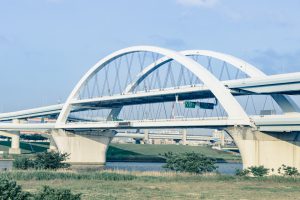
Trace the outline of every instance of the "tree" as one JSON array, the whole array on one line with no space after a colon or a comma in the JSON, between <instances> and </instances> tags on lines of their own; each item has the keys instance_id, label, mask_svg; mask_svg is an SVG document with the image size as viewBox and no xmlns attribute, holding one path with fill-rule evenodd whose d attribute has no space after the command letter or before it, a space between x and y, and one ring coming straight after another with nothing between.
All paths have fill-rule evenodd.
<instances>
[{"instance_id":1,"label":"tree","mask_svg":"<svg viewBox=\"0 0 300 200\"><path fill-rule=\"evenodd\" d=\"M24 170L32 168L39 169L51 169L68 168L70 165L68 163L64 163L68 157L69 155L65 153L62 154L58 152L44 152L42 153L36 154L34 158L20 157L15 159L13 164L16 169L20 169Z\"/></svg>"},{"instance_id":2,"label":"tree","mask_svg":"<svg viewBox=\"0 0 300 200\"><path fill-rule=\"evenodd\" d=\"M55 189L48 186L44 186L42 190L37 194L34 197L35 200L80 200L81 198L81 194L73 194L72 195L71 190L67 189Z\"/></svg>"},{"instance_id":3,"label":"tree","mask_svg":"<svg viewBox=\"0 0 300 200\"><path fill-rule=\"evenodd\" d=\"M29 200L31 195L27 192L23 192L21 186L17 185L16 182L17 181L6 179L8 178L0 177L0 200Z\"/></svg>"},{"instance_id":4,"label":"tree","mask_svg":"<svg viewBox=\"0 0 300 200\"><path fill-rule=\"evenodd\" d=\"M69 155L66 153L52 152L44 152L42 153L36 154L36 156L34 160L34 168L39 169L51 169L68 168L70 165L68 163L64 163L68 157Z\"/></svg>"},{"instance_id":5,"label":"tree","mask_svg":"<svg viewBox=\"0 0 300 200\"><path fill-rule=\"evenodd\" d=\"M27 157L19 157L15 158L15 159L13 163L13 167L17 169L28 170L26 169L33 168L34 163L33 160Z\"/></svg>"},{"instance_id":6,"label":"tree","mask_svg":"<svg viewBox=\"0 0 300 200\"><path fill-rule=\"evenodd\" d=\"M22 190L21 186L17 185L16 182L5 177L0 177L0 200L80 200L81 198L81 194L74 194L68 189L58 189L52 188L48 186L43 186L42 190L40 191L36 194L30 194L32 193L22 191Z\"/></svg>"},{"instance_id":7,"label":"tree","mask_svg":"<svg viewBox=\"0 0 300 200\"><path fill-rule=\"evenodd\" d=\"M167 169L173 170L179 172L185 172L201 174L209 172L211 172L217 169L217 166L215 166L216 161L215 160L215 159L210 158L202 154L197 154L193 152L188 152L180 154L175 154L171 152L170 152L163 154L166 159L166 163L163 167Z\"/></svg>"}]
</instances>

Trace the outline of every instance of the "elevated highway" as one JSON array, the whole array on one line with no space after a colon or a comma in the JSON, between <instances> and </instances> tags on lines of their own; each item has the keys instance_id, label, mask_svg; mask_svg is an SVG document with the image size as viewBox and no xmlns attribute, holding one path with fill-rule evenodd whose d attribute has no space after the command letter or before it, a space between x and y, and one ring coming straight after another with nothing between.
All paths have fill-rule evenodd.
<instances>
[{"instance_id":1,"label":"elevated highway","mask_svg":"<svg viewBox=\"0 0 300 200\"><path fill-rule=\"evenodd\" d=\"M94 129L99 129L103 130L110 129L118 130L129 129L155 129L186 128L202 128L223 129L227 127L235 126L239 126L236 120L232 120L224 117L223 118L211 117L212 118L191 119L193 118L185 119L167 119L145 120L117 121L82 122L78 123L75 122L66 124L58 127L55 123L22 123L18 124L12 123L0 123L0 130L4 130L19 131L23 130L38 131L48 131L56 128L63 129L71 131L78 131ZM284 133L289 132L300 131L300 114L293 115L276 115L254 116L249 116L255 126L257 130L268 132L279 132Z\"/></svg>"}]
</instances>

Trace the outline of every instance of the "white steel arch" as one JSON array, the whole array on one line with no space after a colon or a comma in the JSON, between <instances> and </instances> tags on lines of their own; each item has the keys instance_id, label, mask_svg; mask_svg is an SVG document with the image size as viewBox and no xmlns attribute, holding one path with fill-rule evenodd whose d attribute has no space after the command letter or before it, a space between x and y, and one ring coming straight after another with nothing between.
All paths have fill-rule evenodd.
<instances>
[{"instance_id":1,"label":"white steel arch","mask_svg":"<svg viewBox=\"0 0 300 200\"><path fill-rule=\"evenodd\" d=\"M86 82L87 82L100 70L108 63L124 55L136 52L151 52L160 54L166 56L161 59L169 60L168 59L174 60L182 65L190 71L196 76L208 87L218 100L224 109L227 113L229 118L236 121L238 125L252 125L249 118L242 107L225 86L213 75L204 67L192 59L187 57L180 53L167 49L158 47L150 46L134 46L128 48L122 49L111 54L102 59L91 68L81 79L77 84L69 96L61 111L56 123L56 128L61 128L66 122L72 106L72 100L75 100L78 96L80 91ZM149 66L143 70L143 72L148 69L149 71ZM158 65L154 70L159 67Z\"/></svg>"},{"instance_id":2,"label":"white steel arch","mask_svg":"<svg viewBox=\"0 0 300 200\"><path fill-rule=\"evenodd\" d=\"M186 56L193 55L208 56L219 60L224 61L239 69L250 77L252 78L259 77L266 77L267 75L263 72L254 66L250 64L245 61L230 55L218 52L206 50L188 50L179 52ZM124 93L132 92L136 87L141 82L150 74L162 65L173 60L168 57L163 57L146 67L143 71L139 73L134 81L129 85L125 89ZM300 112L300 110L296 103L289 97L281 94L276 94L271 96L274 99L285 114L296 113ZM115 117L121 110L120 108L116 108L111 111L109 118Z\"/></svg>"}]
</instances>

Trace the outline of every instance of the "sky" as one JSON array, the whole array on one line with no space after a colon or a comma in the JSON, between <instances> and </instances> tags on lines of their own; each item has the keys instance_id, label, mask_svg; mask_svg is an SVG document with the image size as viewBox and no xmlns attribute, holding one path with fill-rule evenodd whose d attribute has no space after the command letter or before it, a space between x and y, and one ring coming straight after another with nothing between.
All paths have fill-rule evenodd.
<instances>
[{"instance_id":1,"label":"sky","mask_svg":"<svg viewBox=\"0 0 300 200\"><path fill-rule=\"evenodd\" d=\"M258 67L268 74L286 73L300 71L300 11L300 1L296 0L266 0L262 1L254 0L112 0L0 0L0 112L5 112L52 104L64 101L83 74L100 59L112 52L125 47L136 45L154 45L176 50L195 49L205 49L218 51L234 55L243 59Z\"/></svg>"}]
</instances>

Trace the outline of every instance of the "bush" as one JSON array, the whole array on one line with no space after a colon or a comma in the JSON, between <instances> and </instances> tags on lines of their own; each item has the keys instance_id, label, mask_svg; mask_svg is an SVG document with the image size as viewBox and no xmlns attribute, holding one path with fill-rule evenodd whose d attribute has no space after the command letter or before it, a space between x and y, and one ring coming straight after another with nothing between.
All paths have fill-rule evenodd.
<instances>
[{"instance_id":1,"label":"bush","mask_svg":"<svg viewBox=\"0 0 300 200\"><path fill-rule=\"evenodd\" d=\"M34 197L35 200L80 200L81 198L81 194L73 194L72 195L71 190L67 189L57 189L51 188L48 186L44 186L42 190L37 194Z\"/></svg>"},{"instance_id":2,"label":"bush","mask_svg":"<svg viewBox=\"0 0 300 200\"><path fill-rule=\"evenodd\" d=\"M37 200L80 200L81 198L81 194L72 194L71 190L67 189L57 189L51 188L48 186L44 186L42 190L39 193L35 194L30 194L32 193L22 191L22 190L21 186L17 185L16 181L7 179L9 178L0 177L0 200L28 200L32 199Z\"/></svg>"},{"instance_id":3,"label":"bush","mask_svg":"<svg viewBox=\"0 0 300 200\"><path fill-rule=\"evenodd\" d=\"M248 176L250 174L250 170L249 169L239 170L241 169L236 169L235 174L237 176Z\"/></svg>"},{"instance_id":4,"label":"bush","mask_svg":"<svg viewBox=\"0 0 300 200\"><path fill-rule=\"evenodd\" d=\"M66 153L60 154L62 153L56 152L44 152L42 153L36 154L36 156L34 160L34 168L39 169L55 169L64 168L68 168L70 165L66 163L63 163L64 160L65 162L69 155Z\"/></svg>"},{"instance_id":5,"label":"bush","mask_svg":"<svg viewBox=\"0 0 300 200\"><path fill-rule=\"evenodd\" d=\"M211 172L217 169L217 166L215 166L215 159L210 158L202 154L197 154L193 152L191 153L188 152L180 154L173 154L172 152L164 153L164 157L166 158L166 163L163 167L167 169L173 170L179 172L185 172L201 174L209 172Z\"/></svg>"},{"instance_id":6,"label":"bush","mask_svg":"<svg viewBox=\"0 0 300 200\"><path fill-rule=\"evenodd\" d=\"M251 175L255 177L261 177L265 176L269 174L269 169L264 167L265 166L251 166L246 169L242 170L238 169L236 170L235 175L240 176L249 176Z\"/></svg>"},{"instance_id":7,"label":"bush","mask_svg":"<svg viewBox=\"0 0 300 200\"><path fill-rule=\"evenodd\" d=\"M269 174L269 169L264 167L265 166L252 166L248 168L253 176L257 177L261 177L265 176Z\"/></svg>"},{"instance_id":8,"label":"bush","mask_svg":"<svg viewBox=\"0 0 300 200\"><path fill-rule=\"evenodd\" d=\"M26 157L19 157L15 158L15 159L13 163L13 167L17 169L20 169L25 170L31 168L33 168L34 164L34 163L30 158Z\"/></svg>"},{"instance_id":9,"label":"bush","mask_svg":"<svg viewBox=\"0 0 300 200\"><path fill-rule=\"evenodd\" d=\"M25 157L19 157L15 159L13 165L16 169L20 169L24 170L32 168L39 169L52 169L67 168L71 165L63 162L68 158L68 154L64 153L63 154L56 152L45 152L37 154L36 154L34 158L32 159Z\"/></svg>"},{"instance_id":10,"label":"bush","mask_svg":"<svg viewBox=\"0 0 300 200\"><path fill-rule=\"evenodd\" d=\"M283 164L279 169L278 167L278 174L282 174L286 176L299 176L300 174L297 168L293 167L287 166ZM283 169L283 173L282 171Z\"/></svg>"},{"instance_id":11,"label":"bush","mask_svg":"<svg viewBox=\"0 0 300 200\"><path fill-rule=\"evenodd\" d=\"M21 186L17 185L15 181L7 179L7 178L0 177L0 200L27 200L29 199L31 195L27 192L23 192Z\"/></svg>"}]
</instances>

